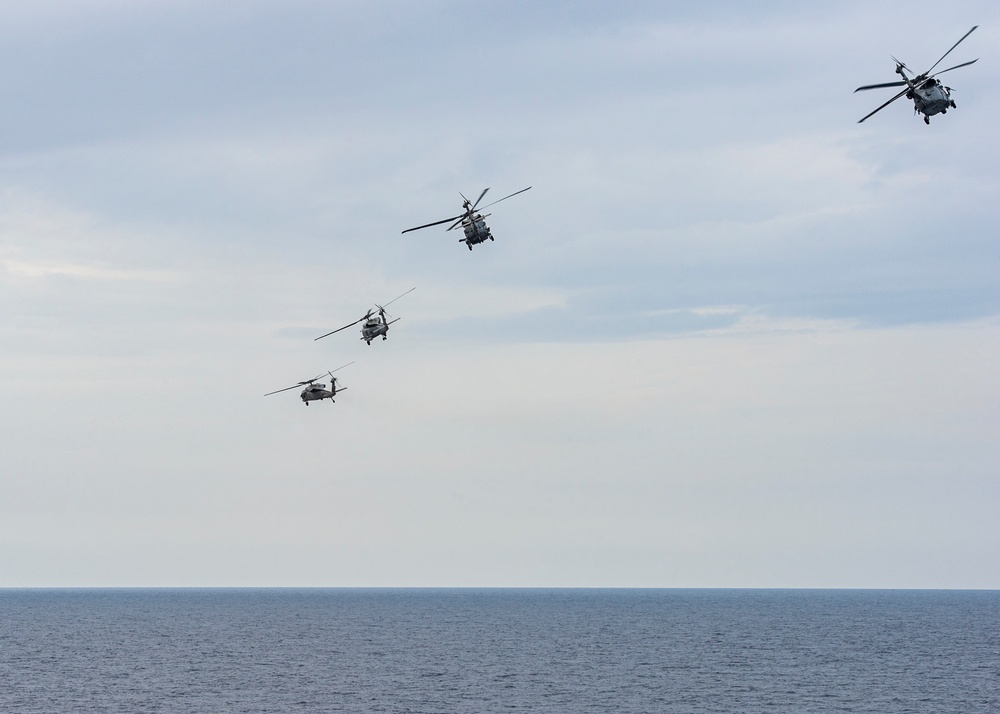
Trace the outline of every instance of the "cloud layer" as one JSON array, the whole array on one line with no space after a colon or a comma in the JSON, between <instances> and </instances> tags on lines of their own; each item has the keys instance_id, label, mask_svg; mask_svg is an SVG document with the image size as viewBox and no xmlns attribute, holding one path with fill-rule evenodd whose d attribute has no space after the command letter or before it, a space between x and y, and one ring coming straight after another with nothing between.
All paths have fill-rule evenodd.
<instances>
[{"instance_id":1,"label":"cloud layer","mask_svg":"<svg viewBox=\"0 0 1000 714\"><path fill-rule=\"evenodd\" d=\"M54 3L9 3L1 10L0 77L10 107L0 118L0 267L3 429L10 441L0 456L0 585L595 585L998 587L982 566L998 552L988 521L997 457L997 201L996 8L980 1L937 6L851 4L818 9L792 4L576 4L414 3ZM959 107L925 127L901 101L859 126L882 95L850 93L859 84L892 80L891 52L913 66L929 65L974 23L981 26L952 56L980 62L949 75ZM490 209L495 241L469 252L443 226L403 235L401 229L458 213L462 193L501 196L531 184L532 190ZM352 329L316 343L311 340L416 285L418 289L394 305L392 336L367 348ZM294 394L261 395L352 360L338 401L303 407Z\"/></svg>"}]
</instances>

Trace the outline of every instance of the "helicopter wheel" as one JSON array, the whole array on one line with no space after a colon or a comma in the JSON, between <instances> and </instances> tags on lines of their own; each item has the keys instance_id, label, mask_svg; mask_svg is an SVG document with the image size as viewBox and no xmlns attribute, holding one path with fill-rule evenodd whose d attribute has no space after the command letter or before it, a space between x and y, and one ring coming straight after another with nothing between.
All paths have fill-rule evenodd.
<instances>
[{"instance_id":1,"label":"helicopter wheel","mask_svg":"<svg viewBox=\"0 0 1000 714\"><path fill-rule=\"evenodd\" d=\"M957 108L957 107L956 103L952 100L950 103L951 108Z\"/></svg>"},{"instance_id":2,"label":"helicopter wheel","mask_svg":"<svg viewBox=\"0 0 1000 714\"><path fill-rule=\"evenodd\" d=\"M468 248L471 252L472 250L473 249L471 244L468 244Z\"/></svg>"},{"instance_id":3,"label":"helicopter wheel","mask_svg":"<svg viewBox=\"0 0 1000 714\"><path fill-rule=\"evenodd\" d=\"M490 236L490 240L493 241L494 241L494 238L491 234Z\"/></svg>"},{"instance_id":4,"label":"helicopter wheel","mask_svg":"<svg viewBox=\"0 0 1000 714\"><path fill-rule=\"evenodd\" d=\"M925 124L929 125L930 124L930 120L928 115L927 117L925 114L924 119Z\"/></svg>"},{"instance_id":5,"label":"helicopter wheel","mask_svg":"<svg viewBox=\"0 0 1000 714\"><path fill-rule=\"evenodd\" d=\"M943 115L947 113L947 109L942 109L941 114Z\"/></svg>"}]
</instances>

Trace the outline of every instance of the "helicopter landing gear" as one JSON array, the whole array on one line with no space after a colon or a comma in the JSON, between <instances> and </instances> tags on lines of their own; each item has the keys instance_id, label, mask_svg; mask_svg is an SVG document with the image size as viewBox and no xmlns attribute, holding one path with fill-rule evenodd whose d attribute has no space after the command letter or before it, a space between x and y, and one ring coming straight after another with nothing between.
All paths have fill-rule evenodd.
<instances>
[{"instance_id":1,"label":"helicopter landing gear","mask_svg":"<svg viewBox=\"0 0 1000 714\"><path fill-rule=\"evenodd\" d=\"M924 119L925 124L929 125L930 123L930 121L929 116L926 115L925 114Z\"/></svg>"},{"instance_id":2,"label":"helicopter landing gear","mask_svg":"<svg viewBox=\"0 0 1000 714\"><path fill-rule=\"evenodd\" d=\"M471 244L467 244L469 250L472 251L473 249L472 245Z\"/></svg>"},{"instance_id":3,"label":"helicopter landing gear","mask_svg":"<svg viewBox=\"0 0 1000 714\"><path fill-rule=\"evenodd\" d=\"M494 241L494 238L491 233L489 237L491 241Z\"/></svg>"},{"instance_id":4,"label":"helicopter landing gear","mask_svg":"<svg viewBox=\"0 0 1000 714\"><path fill-rule=\"evenodd\" d=\"M384 342L385 341L387 340L387 336L383 336L382 338Z\"/></svg>"},{"instance_id":5,"label":"helicopter landing gear","mask_svg":"<svg viewBox=\"0 0 1000 714\"><path fill-rule=\"evenodd\" d=\"M950 104L951 108L957 108L957 106L953 99L952 101L951 99Z\"/></svg>"}]
</instances>

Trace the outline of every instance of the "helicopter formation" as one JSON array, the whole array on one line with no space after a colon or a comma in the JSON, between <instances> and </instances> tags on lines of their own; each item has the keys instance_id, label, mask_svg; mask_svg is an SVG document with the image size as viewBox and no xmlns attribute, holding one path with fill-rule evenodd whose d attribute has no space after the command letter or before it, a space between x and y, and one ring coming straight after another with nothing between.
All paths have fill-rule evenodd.
<instances>
[{"instance_id":1,"label":"helicopter formation","mask_svg":"<svg viewBox=\"0 0 1000 714\"><path fill-rule=\"evenodd\" d=\"M478 205L489 190L489 186L482 191L476 201L472 202L462 194L463 202L463 213L457 216L401 231L405 233L450 222L454 223L446 230L451 230L461 225L466 236L459 241L467 243L470 252L475 244L496 240L484 219L492 214L483 215L480 211L530 189L531 185L477 209ZM391 317L385 308L417 288L413 287L382 305L375 303L375 309L368 309L364 315L355 321L314 338L314 342L362 323L361 338L369 347L372 341L380 337L383 341L387 340L389 327L400 319ZM333 404L335 395L346 388L339 385L338 380L332 373L354 362L308 380L301 381L291 386L270 392L263 396L267 396L303 387L299 397L307 407L311 401L321 401L328 398ZM326 388L325 382L319 382L326 376L330 376L330 389Z\"/></svg>"},{"instance_id":2,"label":"helicopter formation","mask_svg":"<svg viewBox=\"0 0 1000 714\"><path fill-rule=\"evenodd\" d=\"M339 385L338 379L332 374L355 362L352 361L334 370L329 371L325 374L330 377L330 386L328 390L323 382L318 381L325 378L322 374L288 387L270 392L263 396L267 396L303 387L299 397L307 407L310 401L321 401L328 398L334 404L336 394L346 388ZM389 319L384 306L376 304L377 315L370 308L363 317L349 324L313 339L315 341L349 328L363 321L361 332L363 340L370 346L372 340L379 336L386 341L389 326L401 318ZM413 291L414 287L385 304L388 305Z\"/></svg>"},{"instance_id":3,"label":"helicopter formation","mask_svg":"<svg viewBox=\"0 0 1000 714\"><path fill-rule=\"evenodd\" d=\"M930 124L930 117L957 107L951 96L952 88L944 86L937 77L947 72L974 64L978 59L967 61L932 74L933 70L976 29L978 24L967 32L926 71L915 75L907 75L909 68L902 62L892 57L901 80L857 87L856 92L885 88L906 87L897 94L861 119L860 124L904 96L913 101L915 114L922 114L925 124ZM533 187L529 186L481 207L480 203L490 189L484 188L474 202L460 192L463 200L462 214L402 230L402 234L450 223L447 232L462 226L464 235L459 241L465 243L470 251L476 245L496 240L485 220L490 214L481 213L487 208L527 191ZM369 345L379 337L387 341L389 327L401 318L391 318L384 308L416 289L415 286L383 305L376 304L357 320L319 336L314 342L362 323L361 338ZM345 389L333 373L350 365L353 361L338 368L288 387L270 392L266 396L303 387L300 397L307 407L310 401L334 400L335 395ZM330 377L330 387L320 380Z\"/></svg>"}]
</instances>

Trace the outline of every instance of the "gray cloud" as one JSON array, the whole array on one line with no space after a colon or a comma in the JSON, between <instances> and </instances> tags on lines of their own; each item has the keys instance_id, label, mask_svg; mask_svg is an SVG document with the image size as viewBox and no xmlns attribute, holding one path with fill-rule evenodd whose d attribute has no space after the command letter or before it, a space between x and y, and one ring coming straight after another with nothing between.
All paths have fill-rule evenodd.
<instances>
[{"instance_id":1,"label":"gray cloud","mask_svg":"<svg viewBox=\"0 0 1000 714\"><path fill-rule=\"evenodd\" d=\"M997 9L979 1L940 6L644 3L52 3L9 3L1 9L0 80L9 107L0 118L0 271L3 427L14 445L0 457L7 584L586 584L995 586L974 564L998 545L980 525L955 538L955 522L982 523L995 452L997 257L996 57ZM949 76L960 108L926 127L902 103L857 126L882 95L850 93L861 83L892 80L890 52L921 68L976 22L981 26L954 55L981 61ZM487 186L498 197L529 185L534 189L490 210L495 242L469 251L441 227L401 236L402 228L456 214L462 198ZM367 347L354 334L311 340L414 285L388 341ZM352 360L342 399L304 409L293 393L263 399L262 394ZM938 565L966 563L940 579L903 565L879 581L877 564L890 554L914 564L938 541Z\"/></svg>"}]
</instances>

